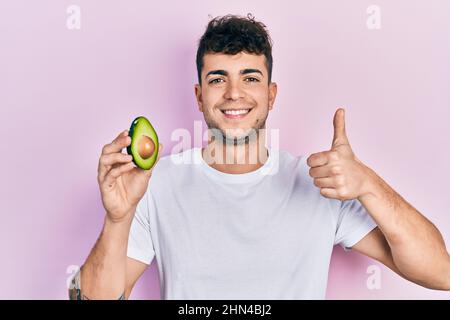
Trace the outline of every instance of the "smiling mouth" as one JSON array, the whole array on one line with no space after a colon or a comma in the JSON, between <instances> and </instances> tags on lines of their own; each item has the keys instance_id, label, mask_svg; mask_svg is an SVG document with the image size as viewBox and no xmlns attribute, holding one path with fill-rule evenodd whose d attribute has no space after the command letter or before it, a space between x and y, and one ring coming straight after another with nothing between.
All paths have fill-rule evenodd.
<instances>
[{"instance_id":1,"label":"smiling mouth","mask_svg":"<svg viewBox=\"0 0 450 320\"><path fill-rule=\"evenodd\" d=\"M234 119L238 119L243 118L251 112L252 108L248 108L250 109L225 109L220 111L225 115L226 118Z\"/></svg>"}]
</instances>

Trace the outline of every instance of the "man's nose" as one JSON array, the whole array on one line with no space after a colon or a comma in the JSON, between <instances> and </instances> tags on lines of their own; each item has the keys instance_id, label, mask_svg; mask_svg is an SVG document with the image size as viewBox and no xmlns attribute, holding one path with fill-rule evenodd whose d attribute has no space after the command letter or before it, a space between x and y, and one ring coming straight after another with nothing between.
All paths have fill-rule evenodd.
<instances>
[{"instance_id":1,"label":"man's nose","mask_svg":"<svg viewBox=\"0 0 450 320\"><path fill-rule=\"evenodd\" d=\"M226 99L237 100L244 97L244 93L242 89L239 84L235 82L229 81L227 86L226 89L225 96L224 96Z\"/></svg>"}]
</instances>

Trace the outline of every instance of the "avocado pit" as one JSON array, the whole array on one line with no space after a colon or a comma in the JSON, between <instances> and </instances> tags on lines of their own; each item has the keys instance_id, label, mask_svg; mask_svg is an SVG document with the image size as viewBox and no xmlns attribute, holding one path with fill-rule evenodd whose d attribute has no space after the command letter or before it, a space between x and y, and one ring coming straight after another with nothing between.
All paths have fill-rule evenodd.
<instances>
[{"instance_id":1,"label":"avocado pit","mask_svg":"<svg viewBox=\"0 0 450 320\"><path fill-rule=\"evenodd\" d=\"M155 149L155 145L152 139L146 135L142 135L139 139L137 148L138 150L139 155L142 159L146 159L150 158L153 154Z\"/></svg>"}]
</instances>

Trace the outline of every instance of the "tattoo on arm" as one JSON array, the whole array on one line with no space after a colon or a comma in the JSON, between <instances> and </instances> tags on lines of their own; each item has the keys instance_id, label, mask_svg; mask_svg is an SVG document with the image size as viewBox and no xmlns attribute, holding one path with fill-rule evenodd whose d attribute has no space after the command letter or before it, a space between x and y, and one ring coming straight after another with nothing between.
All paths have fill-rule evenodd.
<instances>
[{"instance_id":1,"label":"tattoo on arm","mask_svg":"<svg viewBox=\"0 0 450 320\"><path fill-rule=\"evenodd\" d=\"M92 300L89 298L81 292L81 287L80 274L81 268L75 275L71 281L69 289L69 299L72 300ZM125 300L125 293L124 293L116 300Z\"/></svg>"}]
</instances>

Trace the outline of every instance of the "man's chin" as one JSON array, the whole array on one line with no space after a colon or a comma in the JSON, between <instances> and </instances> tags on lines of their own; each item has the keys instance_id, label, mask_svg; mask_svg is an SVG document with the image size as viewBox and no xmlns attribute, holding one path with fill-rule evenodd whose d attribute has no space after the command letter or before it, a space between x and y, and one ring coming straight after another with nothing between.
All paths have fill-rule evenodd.
<instances>
[{"instance_id":1,"label":"man's chin","mask_svg":"<svg viewBox=\"0 0 450 320\"><path fill-rule=\"evenodd\" d=\"M247 143L251 140L256 139L257 137L257 130L252 128L250 129L225 129L215 130L214 136L222 141L227 144L232 144L237 145Z\"/></svg>"}]
</instances>

